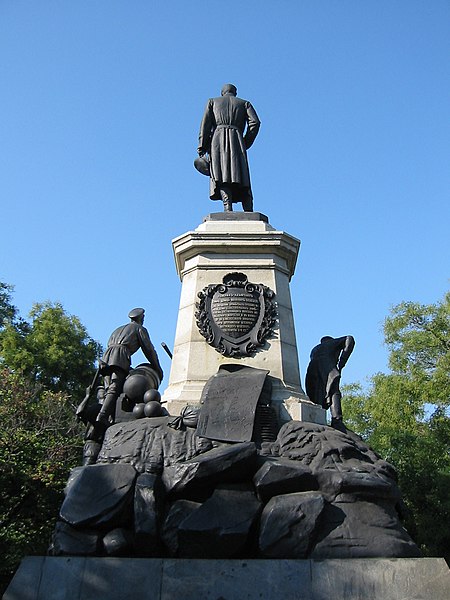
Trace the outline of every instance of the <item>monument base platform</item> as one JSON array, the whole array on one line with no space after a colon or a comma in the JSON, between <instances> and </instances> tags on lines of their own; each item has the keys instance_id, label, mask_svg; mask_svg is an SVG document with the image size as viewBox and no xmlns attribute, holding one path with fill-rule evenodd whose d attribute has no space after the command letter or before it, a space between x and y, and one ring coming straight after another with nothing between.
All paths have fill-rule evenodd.
<instances>
[{"instance_id":1,"label":"monument base platform","mask_svg":"<svg viewBox=\"0 0 450 600\"><path fill-rule=\"evenodd\" d=\"M413 559L337 559L315 560L230 560L109 558L61 557L28 557L23 560L2 600L136 600L171 600L178 598L186 600L272 600L279 598L287 600L446 600L450 597L450 572L444 559L435 558Z\"/></svg>"}]
</instances>

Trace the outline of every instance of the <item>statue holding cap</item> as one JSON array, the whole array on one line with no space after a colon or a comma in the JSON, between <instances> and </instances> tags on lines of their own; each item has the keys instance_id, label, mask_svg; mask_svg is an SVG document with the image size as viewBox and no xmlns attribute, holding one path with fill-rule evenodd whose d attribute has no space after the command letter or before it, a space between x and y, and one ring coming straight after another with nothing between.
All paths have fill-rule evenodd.
<instances>
[{"instance_id":1,"label":"statue holding cap","mask_svg":"<svg viewBox=\"0 0 450 600\"><path fill-rule=\"evenodd\" d=\"M114 330L109 339L106 350L100 362L99 370L103 378L106 392L102 406L97 418L97 422L106 428L114 414L117 399L122 392L125 380L130 370L131 364L131 357L137 350L141 349L151 366L162 380L163 374L156 351L150 339L147 329L143 326L145 309L135 308L129 312L130 323L121 326Z\"/></svg>"},{"instance_id":2,"label":"statue holding cap","mask_svg":"<svg viewBox=\"0 0 450 600\"><path fill-rule=\"evenodd\" d=\"M247 154L257 135L260 127L260 121L251 103L247 101L237 97L237 88L232 84L227 84L222 87L221 97L209 99L204 114L200 127L198 153L200 158L196 159L195 166L202 173L210 175L210 199L223 201L224 211L232 211L233 203L242 202L243 210L249 212L253 211L253 203ZM205 158L209 153L209 169Z\"/></svg>"}]
</instances>

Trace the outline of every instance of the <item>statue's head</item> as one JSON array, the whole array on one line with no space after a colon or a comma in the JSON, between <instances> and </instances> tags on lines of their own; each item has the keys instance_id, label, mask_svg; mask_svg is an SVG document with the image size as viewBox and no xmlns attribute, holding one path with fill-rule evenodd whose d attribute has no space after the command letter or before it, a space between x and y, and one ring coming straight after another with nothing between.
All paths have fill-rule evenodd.
<instances>
[{"instance_id":1,"label":"statue's head","mask_svg":"<svg viewBox=\"0 0 450 600\"><path fill-rule=\"evenodd\" d=\"M232 84L226 84L222 87L221 94L223 96L228 94L231 95L236 96L237 94L237 87Z\"/></svg>"},{"instance_id":2,"label":"statue's head","mask_svg":"<svg viewBox=\"0 0 450 600\"><path fill-rule=\"evenodd\" d=\"M128 316L131 320L141 324L144 322L144 318L145 310L142 308L134 308L129 312Z\"/></svg>"},{"instance_id":3,"label":"statue's head","mask_svg":"<svg viewBox=\"0 0 450 600\"><path fill-rule=\"evenodd\" d=\"M321 338L320 342L322 343L328 341L333 340L334 338L330 336L325 336Z\"/></svg>"}]
</instances>

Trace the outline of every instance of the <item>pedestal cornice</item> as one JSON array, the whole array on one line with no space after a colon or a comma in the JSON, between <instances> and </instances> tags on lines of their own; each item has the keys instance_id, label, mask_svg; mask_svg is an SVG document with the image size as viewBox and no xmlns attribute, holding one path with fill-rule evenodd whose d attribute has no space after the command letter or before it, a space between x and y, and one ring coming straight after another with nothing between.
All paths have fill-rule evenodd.
<instances>
[{"instance_id":1,"label":"pedestal cornice","mask_svg":"<svg viewBox=\"0 0 450 600\"><path fill-rule=\"evenodd\" d=\"M286 262L287 273L290 280L294 274L300 245L300 240L284 232L275 230L267 230L251 232L232 231L233 227L228 227L228 231L214 230L192 231L175 238L172 242L177 272L181 280L188 260L200 254L242 255L251 256L268 254L282 258ZM233 222L223 222L232 226Z\"/></svg>"}]
</instances>

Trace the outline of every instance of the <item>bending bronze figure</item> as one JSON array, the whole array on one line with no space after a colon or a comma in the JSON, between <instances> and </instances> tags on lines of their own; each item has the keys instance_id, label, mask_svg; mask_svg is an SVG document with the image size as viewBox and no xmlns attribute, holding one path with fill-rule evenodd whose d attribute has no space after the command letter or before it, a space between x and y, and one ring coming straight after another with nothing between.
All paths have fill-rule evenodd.
<instances>
[{"instance_id":1,"label":"bending bronze figure","mask_svg":"<svg viewBox=\"0 0 450 600\"><path fill-rule=\"evenodd\" d=\"M306 375L306 391L311 401L312 401L326 409L330 407L332 419L331 426L339 426L342 422L342 412L341 401L342 395L339 386L341 376L341 372L348 360L354 348L355 342L354 338L349 335L344 337L334 338L327 336L323 337L320 344L314 347L311 352L310 361Z\"/></svg>"}]
</instances>

